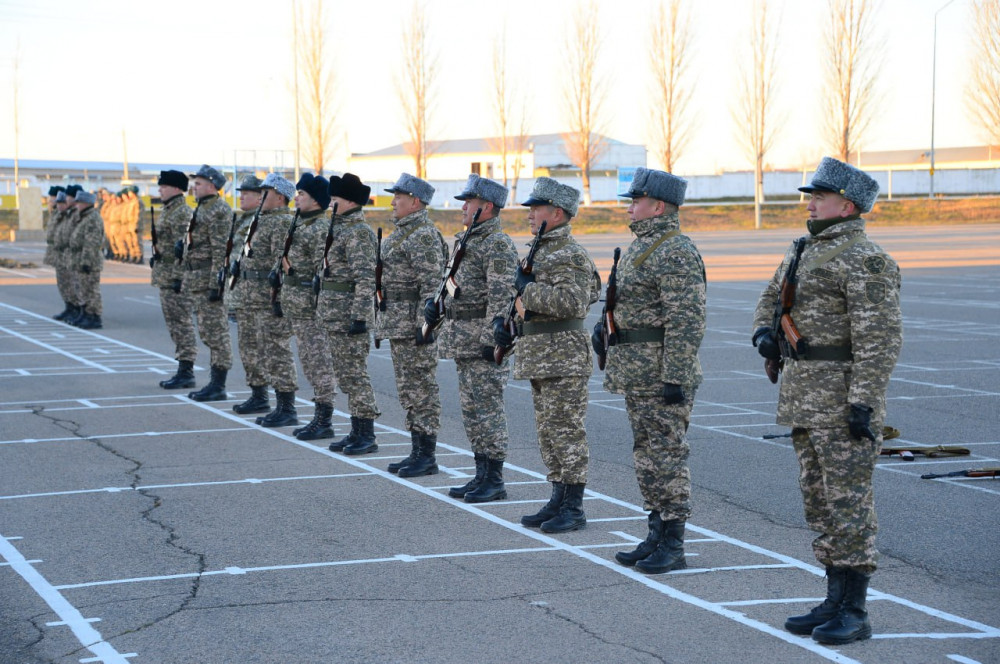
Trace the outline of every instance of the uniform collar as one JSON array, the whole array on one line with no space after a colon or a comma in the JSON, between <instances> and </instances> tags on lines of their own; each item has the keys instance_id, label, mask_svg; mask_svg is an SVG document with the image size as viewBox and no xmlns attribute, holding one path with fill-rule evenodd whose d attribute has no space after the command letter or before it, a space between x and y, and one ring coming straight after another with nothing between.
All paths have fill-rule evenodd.
<instances>
[{"instance_id":1,"label":"uniform collar","mask_svg":"<svg viewBox=\"0 0 1000 664\"><path fill-rule=\"evenodd\" d=\"M638 237L648 235L655 232L668 231L679 229L680 225L678 212L672 212L672 213L649 218L631 223L629 227L632 232Z\"/></svg>"}]
</instances>

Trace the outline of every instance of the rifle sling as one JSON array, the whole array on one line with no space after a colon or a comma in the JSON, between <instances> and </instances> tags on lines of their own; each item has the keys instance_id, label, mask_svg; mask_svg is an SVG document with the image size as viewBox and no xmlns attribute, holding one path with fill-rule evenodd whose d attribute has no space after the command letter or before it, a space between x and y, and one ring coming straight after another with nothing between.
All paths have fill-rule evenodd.
<instances>
[{"instance_id":1,"label":"rifle sling","mask_svg":"<svg viewBox=\"0 0 1000 664\"><path fill-rule=\"evenodd\" d=\"M681 234L680 229L673 229L660 237L641 254L639 256L633 263L633 268L637 269L658 247L668 239L675 237Z\"/></svg>"},{"instance_id":2,"label":"rifle sling","mask_svg":"<svg viewBox=\"0 0 1000 664\"><path fill-rule=\"evenodd\" d=\"M809 272L831 260L838 255L863 240L866 237L860 233L844 243L817 256L804 264L800 264L799 269Z\"/></svg>"}]
</instances>

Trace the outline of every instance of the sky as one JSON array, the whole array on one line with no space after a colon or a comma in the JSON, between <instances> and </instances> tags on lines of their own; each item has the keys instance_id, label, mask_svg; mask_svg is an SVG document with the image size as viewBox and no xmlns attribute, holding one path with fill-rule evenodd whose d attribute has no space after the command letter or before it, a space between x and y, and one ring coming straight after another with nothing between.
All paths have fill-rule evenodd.
<instances>
[{"instance_id":1,"label":"sky","mask_svg":"<svg viewBox=\"0 0 1000 664\"><path fill-rule=\"evenodd\" d=\"M14 158L14 62L18 62L19 154L22 159L122 161L124 130L129 162L291 165L295 146L291 3L256 0L174 0L168 4L137 0L0 0L0 83L5 91L0 109L0 158ZM565 131L561 89L567 73L565 41L578 0L424 0L431 24L430 42L439 64L431 140L496 135L491 88L493 42L506 31L510 75L526 96L530 134ZM879 80L880 110L862 142L862 151L929 148L931 139L932 72L935 11L938 15L934 142L936 149L986 144L968 110L964 92L970 66L972 0L881 0L877 30L885 52ZM413 0L326 0L327 28L336 79L335 120L338 142L331 169L344 171L348 153L368 153L406 140L396 86L402 69L401 32ZM682 176L753 168L744 153L732 114L752 0L691 0L694 52L689 73L695 129L674 170ZM778 57L775 125L781 128L766 161L775 168L810 168L824 155L822 45L827 0L769 0L777 22ZM647 20L659 0L598 0L603 30L602 68L608 82L607 135L622 142L649 144L651 107Z\"/></svg>"}]
</instances>

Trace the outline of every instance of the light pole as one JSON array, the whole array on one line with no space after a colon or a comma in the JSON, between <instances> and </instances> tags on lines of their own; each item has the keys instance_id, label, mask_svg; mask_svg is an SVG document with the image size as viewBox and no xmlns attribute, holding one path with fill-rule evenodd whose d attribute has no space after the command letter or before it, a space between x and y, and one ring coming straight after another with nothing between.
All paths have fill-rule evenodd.
<instances>
[{"instance_id":1,"label":"light pole","mask_svg":"<svg viewBox=\"0 0 1000 664\"><path fill-rule=\"evenodd\" d=\"M934 144L935 118L936 80L936 48L937 22L938 14L945 9L948 5L952 4L955 0L950 0L935 12L934 17L933 50L932 48L932 95L931 118L930 168L929 173L930 180L929 189L929 198L933 200L934 196L935 151Z\"/></svg>"}]
</instances>

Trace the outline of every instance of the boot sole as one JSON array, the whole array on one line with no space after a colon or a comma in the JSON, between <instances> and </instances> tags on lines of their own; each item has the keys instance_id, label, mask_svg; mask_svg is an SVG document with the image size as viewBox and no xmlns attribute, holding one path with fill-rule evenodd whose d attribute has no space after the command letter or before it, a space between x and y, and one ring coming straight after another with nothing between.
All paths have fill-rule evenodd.
<instances>
[{"instance_id":1,"label":"boot sole","mask_svg":"<svg viewBox=\"0 0 1000 664\"><path fill-rule=\"evenodd\" d=\"M334 432L332 431L315 433L309 432L302 432L298 434L293 433L297 439L304 441L326 439L334 437Z\"/></svg>"},{"instance_id":2,"label":"boot sole","mask_svg":"<svg viewBox=\"0 0 1000 664\"><path fill-rule=\"evenodd\" d=\"M505 490L497 494L492 496L480 498L480 497L470 497L467 493L464 497L465 502L474 504L479 503L491 502L501 500L506 500L508 496Z\"/></svg>"},{"instance_id":3,"label":"boot sole","mask_svg":"<svg viewBox=\"0 0 1000 664\"><path fill-rule=\"evenodd\" d=\"M227 395L214 395L207 397L202 397L191 395L187 396L194 401L200 402L204 402L223 401L228 399Z\"/></svg>"},{"instance_id":4,"label":"boot sole","mask_svg":"<svg viewBox=\"0 0 1000 664\"><path fill-rule=\"evenodd\" d=\"M343 449L343 454L350 456L356 456L373 453L378 451L378 445L373 445L373 446L360 449L351 449L349 445Z\"/></svg>"},{"instance_id":5,"label":"boot sole","mask_svg":"<svg viewBox=\"0 0 1000 664\"><path fill-rule=\"evenodd\" d=\"M270 412L273 409L268 405L255 408L241 408L237 405L233 406L232 410L238 414L254 414Z\"/></svg>"},{"instance_id":6,"label":"boot sole","mask_svg":"<svg viewBox=\"0 0 1000 664\"><path fill-rule=\"evenodd\" d=\"M179 389L189 389L195 387L196 385L195 381L191 381L180 384L174 385L165 385L162 381L159 386L164 389L170 390Z\"/></svg>"},{"instance_id":7,"label":"boot sole","mask_svg":"<svg viewBox=\"0 0 1000 664\"><path fill-rule=\"evenodd\" d=\"M870 627L868 629L861 632L856 636L848 638L818 638L814 633L812 638L819 643L825 645L844 645L858 641L870 639L872 634Z\"/></svg>"},{"instance_id":8,"label":"boot sole","mask_svg":"<svg viewBox=\"0 0 1000 664\"><path fill-rule=\"evenodd\" d=\"M666 572L679 570L687 568L686 560L682 560L672 565L666 566L659 568L645 568L640 566L641 560L634 565L636 570L648 575L653 575L666 573Z\"/></svg>"},{"instance_id":9,"label":"boot sole","mask_svg":"<svg viewBox=\"0 0 1000 664\"><path fill-rule=\"evenodd\" d=\"M417 473L416 472L412 473L405 472L409 467L401 468L397 474L401 477L418 477L436 474L440 473L437 465L434 465L421 472Z\"/></svg>"}]
</instances>

